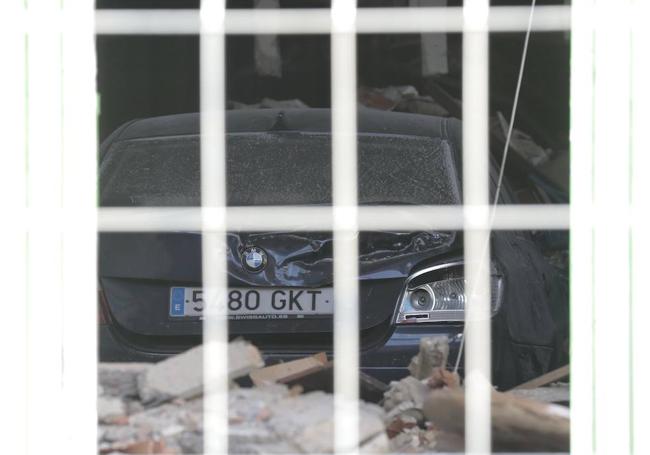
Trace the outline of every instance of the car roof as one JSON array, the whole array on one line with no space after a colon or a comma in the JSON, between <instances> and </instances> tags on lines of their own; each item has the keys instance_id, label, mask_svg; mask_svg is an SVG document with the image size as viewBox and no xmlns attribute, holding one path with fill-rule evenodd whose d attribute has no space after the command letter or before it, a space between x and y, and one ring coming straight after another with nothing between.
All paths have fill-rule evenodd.
<instances>
[{"instance_id":1,"label":"car roof","mask_svg":"<svg viewBox=\"0 0 650 455\"><path fill-rule=\"evenodd\" d=\"M318 132L327 133L331 132L331 109L307 108L309 109L266 109L226 111L226 133L234 133L281 131ZM438 137L451 139L455 146L460 148L460 122L455 119L415 114L388 112L364 108L358 111L358 133ZM106 142L184 135L198 135L200 130L200 117L198 113L189 113L134 120L120 127Z\"/></svg>"}]
</instances>

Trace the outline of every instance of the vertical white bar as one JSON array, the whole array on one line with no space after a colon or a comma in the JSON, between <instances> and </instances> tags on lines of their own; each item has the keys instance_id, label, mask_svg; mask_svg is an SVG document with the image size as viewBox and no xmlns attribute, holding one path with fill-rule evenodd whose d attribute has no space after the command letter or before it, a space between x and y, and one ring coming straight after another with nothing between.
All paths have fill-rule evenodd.
<instances>
[{"instance_id":1,"label":"vertical white bar","mask_svg":"<svg viewBox=\"0 0 650 455\"><path fill-rule=\"evenodd\" d=\"M63 423L59 415L63 406L62 395L62 324L63 316L62 293L62 237L59 231L38 230L29 233L27 258L28 278L27 286L28 298L27 310L28 326L27 346L28 382L28 453L45 453L55 447L61 447ZM34 28L29 32L27 69L28 93L28 203L33 210L59 209L62 203L61 116L62 107L61 98L62 71L61 60L61 34L42 28ZM28 4L28 12L45 15L59 13L60 3L47 0L31 0Z\"/></svg>"},{"instance_id":2,"label":"vertical white bar","mask_svg":"<svg viewBox=\"0 0 650 455\"><path fill-rule=\"evenodd\" d=\"M64 13L72 17L74 26L64 28L62 53L63 75L62 87L63 158L63 207L75 216L63 234L63 395L65 405L61 410L64 422L76 422L63 428L63 447L71 453L91 453L96 450L97 442L96 406L97 386L97 234L96 226L97 182L96 90L95 85L96 73L94 35L94 4L85 0L64 0Z\"/></svg>"},{"instance_id":3,"label":"vertical white bar","mask_svg":"<svg viewBox=\"0 0 650 455\"><path fill-rule=\"evenodd\" d=\"M334 210L334 264L334 336L335 448L337 452L358 451L359 431L358 395L359 379L359 320L358 297L358 245L357 172L356 41L355 25L356 17L356 2L345 0L333 0L331 8L332 22L331 48L332 126L332 190Z\"/></svg>"},{"instance_id":4,"label":"vertical white bar","mask_svg":"<svg viewBox=\"0 0 650 455\"><path fill-rule=\"evenodd\" d=\"M227 290L225 231L226 179L225 130L225 39L224 32L225 0L203 0L201 4L200 69L200 83L201 171L201 197L204 223L207 224L210 211L205 209L220 208L218 219L212 221L220 228L209 232L203 232L202 239L203 286L205 304L203 330L204 352L203 364L204 378L204 452L208 454L228 454L228 381L227 370L228 348L228 328L225 301Z\"/></svg>"},{"instance_id":5,"label":"vertical white bar","mask_svg":"<svg viewBox=\"0 0 650 455\"><path fill-rule=\"evenodd\" d=\"M598 0L596 4L595 54L594 157L594 194L596 221L594 241L595 351L595 440L597 453L630 453L630 389L628 380L621 380L622 375L627 378L630 365L630 292L629 210L630 182L629 168L630 134L630 61L631 37L628 20L629 0ZM612 320L617 320L617 338L622 342L612 343Z\"/></svg>"},{"instance_id":6,"label":"vertical white bar","mask_svg":"<svg viewBox=\"0 0 650 455\"><path fill-rule=\"evenodd\" d=\"M593 240L592 212L593 204L593 187L594 77L593 0L574 0L572 6L571 45L571 68L570 135L571 145L570 182L571 186L570 281L571 395L571 453L587 454L594 452L594 348Z\"/></svg>"},{"instance_id":7,"label":"vertical white bar","mask_svg":"<svg viewBox=\"0 0 650 455\"><path fill-rule=\"evenodd\" d=\"M647 213L650 182L647 173L650 168L650 140L646 126L650 117L650 62L647 57L650 53L650 30L647 23L650 13L650 7L646 0L635 0L633 15L635 22L633 31L632 78L631 96L632 102L631 136L632 144L632 195L631 200L633 216L633 223L631 227L632 283L632 304L631 313L632 329L631 346L633 355L631 368L632 376L631 404L632 408L631 419L632 443L631 452L637 454L650 453L650 439L647 434L647 423L650 419L650 409L647 405L650 401L650 390L647 385L650 369L646 350L650 343L650 332L647 328L647 323L650 319L650 305L648 305L648 285L646 280L650 273L650 263L648 259L650 252L650 238L648 234L649 226Z\"/></svg>"},{"instance_id":8,"label":"vertical white bar","mask_svg":"<svg viewBox=\"0 0 650 455\"><path fill-rule=\"evenodd\" d=\"M466 388L465 421L465 446L468 453L491 453L491 332L489 272L490 249L489 245L490 231L485 229L466 230L464 238L466 287L469 291L465 322L465 380ZM487 207L489 203L488 176L489 172L488 113L488 36L487 27L489 7L489 0L465 0L463 12L465 29L463 35L463 184L464 204ZM486 227L489 214L487 209L472 213L481 219L472 220Z\"/></svg>"},{"instance_id":9,"label":"vertical white bar","mask_svg":"<svg viewBox=\"0 0 650 455\"><path fill-rule=\"evenodd\" d=\"M9 348L3 350L3 361L11 367L11 374L4 375L2 381L3 389L11 392L4 394L4 411L0 415L0 425L2 429L4 450L8 453L23 454L27 449L27 415L26 411L27 393L27 342L26 232L19 229L14 230L3 228L0 237L0 249L2 256L0 263L0 285L4 289L14 289L11 304L14 309L9 323L5 324L0 332L0 344ZM0 94L2 105L0 112L0 135L3 139L3 149L0 153L0 204L7 217L12 217L11 210L24 210L26 199L26 124L25 120L26 108L26 37L21 29L5 30L0 39L0 60L8 70L3 72ZM10 17L23 11L23 0L3 1L1 14Z\"/></svg>"}]
</instances>

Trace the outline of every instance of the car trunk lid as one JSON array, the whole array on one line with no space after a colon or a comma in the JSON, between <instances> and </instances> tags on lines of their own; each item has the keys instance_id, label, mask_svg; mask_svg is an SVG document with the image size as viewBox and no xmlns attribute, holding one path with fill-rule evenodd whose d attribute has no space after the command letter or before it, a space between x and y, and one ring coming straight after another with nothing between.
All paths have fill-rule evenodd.
<instances>
[{"instance_id":1,"label":"car trunk lid","mask_svg":"<svg viewBox=\"0 0 650 455\"><path fill-rule=\"evenodd\" d=\"M172 287L200 287L202 279L200 232L167 232L163 233L104 233L100 235L100 279L114 322L128 332L148 336L197 335L201 330L200 319L170 317L170 295ZM311 205L331 205L331 136L325 132L268 131L232 133L227 135L227 204L236 206ZM358 147L358 198L361 205L439 204L459 204L460 192L453 148L446 138L375 133L360 133ZM196 134L178 134L172 136L118 140L105 152L100 169L101 206L147 206L200 207L200 137ZM264 229L264 220L260 220L260 230L247 232L228 232L227 237L228 286L246 288L326 288L332 286L332 232L270 232ZM359 236L360 305L362 328L367 329L386 322L391 318L405 279L417 264L450 250L456 234L447 232L362 232ZM231 330L235 333L331 332L331 315L322 315L300 319L231 321ZM251 273L242 266L242 252L249 247L261 248L268 255L268 265L258 273Z\"/></svg>"}]
</instances>

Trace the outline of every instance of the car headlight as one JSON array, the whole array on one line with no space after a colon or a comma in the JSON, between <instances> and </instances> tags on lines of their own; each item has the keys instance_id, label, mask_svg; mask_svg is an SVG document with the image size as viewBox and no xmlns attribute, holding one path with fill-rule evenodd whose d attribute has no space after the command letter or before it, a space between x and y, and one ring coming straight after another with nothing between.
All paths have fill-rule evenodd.
<instances>
[{"instance_id":1,"label":"car headlight","mask_svg":"<svg viewBox=\"0 0 650 455\"><path fill-rule=\"evenodd\" d=\"M396 324L449 321L464 321L464 312L467 301L465 290L465 282L462 262L455 262L429 268L416 273L409 278L399 303L394 320ZM492 315L496 314L501 304L503 281L493 264L491 268L491 307Z\"/></svg>"}]
</instances>

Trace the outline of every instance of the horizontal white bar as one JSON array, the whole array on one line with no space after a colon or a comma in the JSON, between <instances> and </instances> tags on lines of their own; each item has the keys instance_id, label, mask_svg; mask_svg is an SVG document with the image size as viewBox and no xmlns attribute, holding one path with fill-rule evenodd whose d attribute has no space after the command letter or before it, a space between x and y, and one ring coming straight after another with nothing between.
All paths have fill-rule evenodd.
<instances>
[{"instance_id":1,"label":"horizontal white bar","mask_svg":"<svg viewBox=\"0 0 650 455\"><path fill-rule=\"evenodd\" d=\"M311 231L332 230L334 210L344 218L354 214L355 208L344 207L274 206L258 206L256 207L200 208L143 208L99 208L97 222L98 230L103 232L192 231L218 231L223 229L223 219L227 209L227 229L232 231L243 230L257 231L266 230ZM359 230L423 230L430 229L453 230L471 229L520 230L559 230L570 229L569 205L501 205L496 209L493 224L483 221L485 212L491 210L492 206L362 206L358 208ZM62 209L18 209L4 221L0 230L13 231L74 230L87 228L81 223L89 217L79 217L79 211ZM586 218L594 222L611 214L603 213ZM630 214L630 223L639 217Z\"/></svg>"},{"instance_id":2,"label":"horizontal white bar","mask_svg":"<svg viewBox=\"0 0 650 455\"><path fill-rule=\"evenodd\" d=\"M362 33L415 33L438 32L463 32L463 7L428 7L426 8L363 8L358 10L357 32ZM530 6L495 6L490 8L487 27L491 32L505 32L518 31L523 32L527 30L530 12ZM535 10L535 18L532 24L532 31L562 31L570 29L570 6L537 6Z\"/></svg>"},{"instance_id":3,"label":"horizontal white bar","mask_svg":"<svg viewBox=\"0 0 650 455\"><path fill-rule=\"evenodd\" d=\"M463 27L462 8L458 7L430 8L362 8L357 10L356 29L358 33L412 33L435 32L461 32ZM225 24L225 32L231 34L329 34L332 28L330 9L262 9L256 10L235 9L226 11ZM196 10L183 10L179 12L172 10L98 10L96 15L97 33L113 34L134 33L198 33L198 18ZM525 31L527 27L529 7L492 7L488 26L491 31ZM570 26L570 6L544 6L536 8L536 19L533 25L533 31L556 31L567 30Z\"/></svg>"},{"instance_id":4,"label":"horizontal white bar","mask_svg":"<svg viewBox=\"0 0 650 455\"><path fill-rule=\"evenodd\" d=\"M359 230L412 230L435 229L459 230L464 229L487 229L487 224L481 224L481 213L491 207L433 206L400 207L392 206L363 206L358 209ZM228 230L274 230L309 231L332 230L334 213L340 214L343 219L354 216L355 207L228 207L227 212ZM219 221L224 215L224 209L209 209L209 214L202 225L199 209L189 209L103 208L99 214L99 231L165 231L194 230L219 228ZM569 210L567 205L546 206L530 205L497 207L492 228L502 230L541 229L569 229Z\"/></svg>"},{"instance_id":5,"label":"horizontal white bar","mask_svg":"<svg viewBox=\"0 0 650 455\"><path fill-rule=\"evenodd\" d=\"M355 25L357 33L396 33L463 32L462 7L424 7L420 8L388 7L384 8L359 8ZM225 32L229 34L329 34L333 28L329 9L305 9L227 9L225 16ZM199 10L193 9L166 10L162 9L102 9L95 12L96 34L200 34ZM0 34L14 31L58 32L84 26L76 15L65 13L42 14L37 12L13 11L0 18ZM494 32L527 31L529 6L491 6L487 28ZM537 6L532 29L536 31L562 31L570 29L570 6Z\"/></svg>"},{"instance_id":6,"label":"horizontal white bar","mask_svg":"<svg viewBox=\"0 0 650 455\"><path fill-rule=\"evenodd\" d=\"M116 9L114 10L97 10L95 14L95 25L96 33L103 34L200 34L200 21L199 10L189 9L167 10L144 10Z\"/></svg>"}]
</instances>

